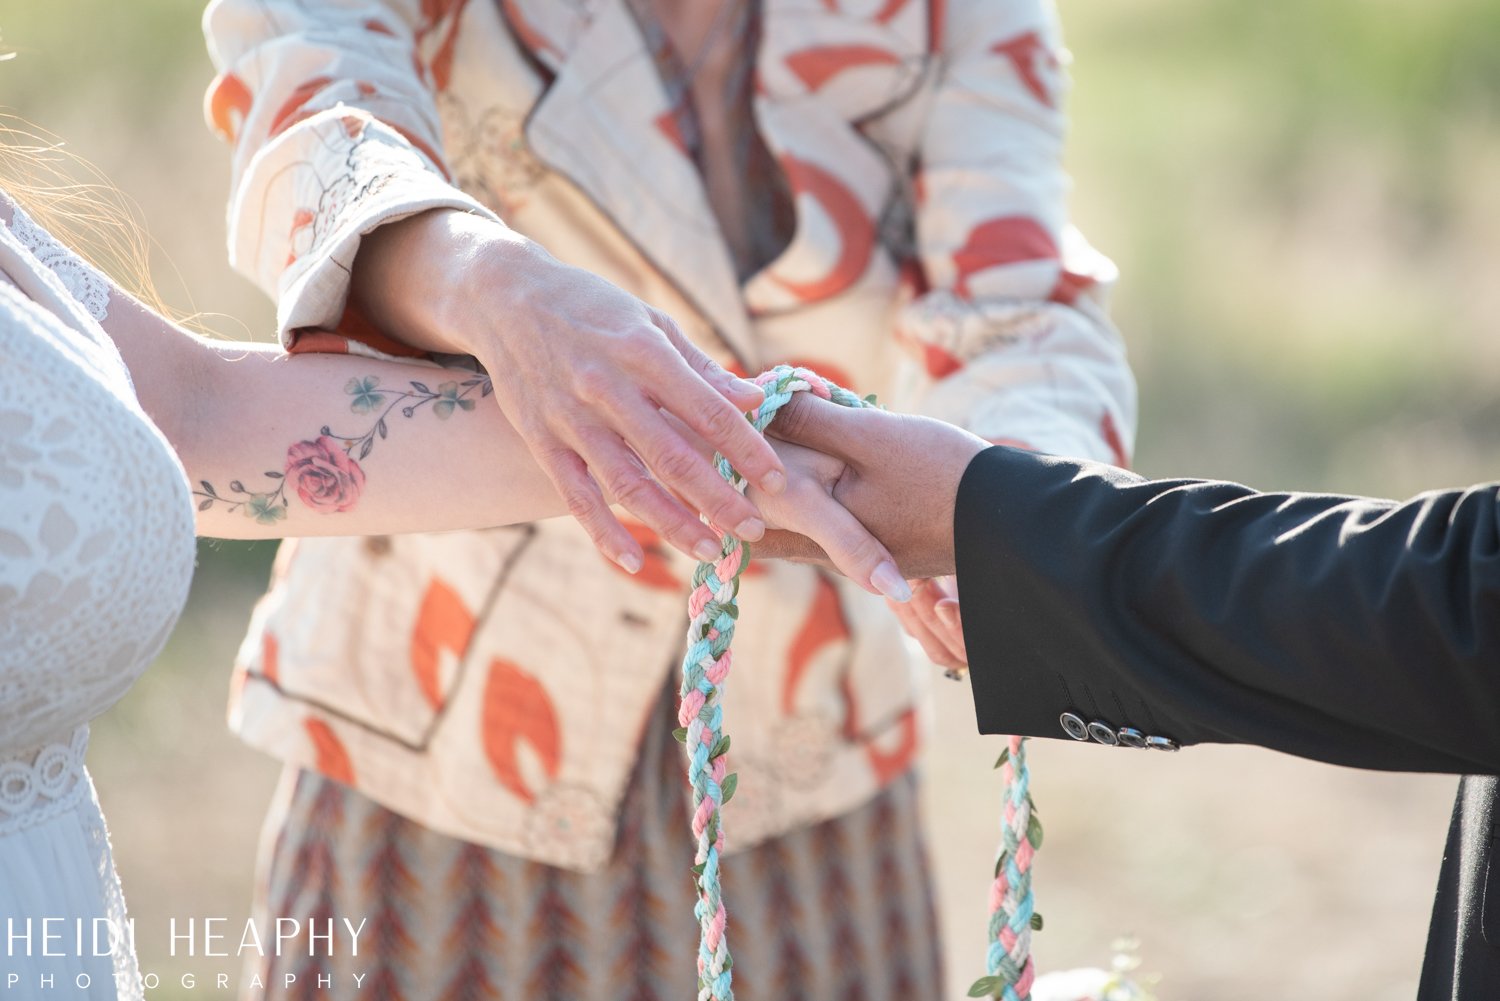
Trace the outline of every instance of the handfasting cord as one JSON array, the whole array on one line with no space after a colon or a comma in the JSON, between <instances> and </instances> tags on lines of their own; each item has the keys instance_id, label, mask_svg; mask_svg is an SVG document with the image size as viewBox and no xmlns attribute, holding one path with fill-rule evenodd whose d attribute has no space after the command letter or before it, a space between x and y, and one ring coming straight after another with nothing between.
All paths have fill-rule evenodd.
<instances>
[{"instance_id":1,"label":"handfasting cord","mask_svg":"<svg viewBox=\"0 0 1500 1001\"><path fill-rule=\"evenodd\" d=\"M1004 802L1002 821L1002 843L998 853L990 896L989 944L986 959L988 975L974 982L968 996L1001 998L1005 1001L1027 1001L1036 975L1030 949L1032 930L1042 928L1041 916L1034 911L1031 870L1034 853L1042 845L1042 827L1035 813L1029 789L1030 775L1026 757L1026 737L1013 734L996 764L1001 773Z\"/></svg>"},{"instance_id":2,"label":"handfasting cord","mask_svg":"<svg viewBox=\"0 0 1500 1001\"><path fill-rule=\"evenodd\" d=\"M732 961L727 942L727 914L722 894L720 866L724 843L721 809L734 793L738 776L727 773L726 755L731 741L723 732L722 695L731 663L731 645L738 616L739 579L749 560L749 548L728 534L722 536L720 558L697 565L688 604L690 620L682 672L677 736L689 750L688 776L692 789L692 828L697 844L693 871L699 898L694 909L700 925L698 959L699 1001L733 1001ZM1030 878L1031 857L1042 836L1031 807L1023 738L1015 737L999 765L1007 785L1004 840L991 897L991 939L988 966L991 975L976 982L970 996L993 996L1009 1001L1027 1001L1034 974L1029 952L1033 913ZM859 408L875 405L873 398L862 398L807 369L779 365L756 378L766 397L748 417L761 433L796 392L806 391L840 405ZM715 466L726 481L743 492L747 484L722 455L715 455Z\"/></svg>"}]
</instances>

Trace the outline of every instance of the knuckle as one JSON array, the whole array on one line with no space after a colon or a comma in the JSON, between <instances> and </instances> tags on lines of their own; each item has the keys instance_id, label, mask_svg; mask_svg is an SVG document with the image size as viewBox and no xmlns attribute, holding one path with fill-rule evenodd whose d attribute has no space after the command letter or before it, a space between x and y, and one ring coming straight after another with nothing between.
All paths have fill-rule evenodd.
<instances>
[{"instance_id":1,"label":"knuckle","mask_svg":"<svg viewBox=\"0 0 1500 1001\"><path fill-rule=\"evenodd\" d=\"M649 488L650 480L637 470L630 468L623 468L611 473L606 481L609 492L617 502L631 508L643 499Z\"/></svg>"},{"instance_id":2,"label":"knuckle","mask_svg":"<svg viewBox=\"0 0 1500 1001\"><path fill-rule=\"evenodd\" d=\"M734 531L745 518L753 516L755 508L737 493L731 492L729 496L713 505L713 509L706 512L711 523L718 526L726 526L728 530Z\"/></svg>"},{"instance_id":3,"label":"knuckle","mask_svg":"<svg viewBox=\"0 0 1500 1001\"><path fill-rule=\"evenodd\" d=\"M653 324L662 332L670 336L674 335L681 336L681 330L673 317L664 311L648 304L645 309Z\"/></svg>"},{"instance_id":4,"label":"knuckle","mask_svg":"<svg viewBox=\"0 0 1500 1001\"><path fill-rule=\"evenodd\" d=\"M793 398L781 408L770 426L776 430L780 436L794 440L800 437L806 427L808 416L808 406L801 394L793 394Z\"/></svg>"},{"instance_id":5,"label":"knuckle","mask_svg":"<svg viewBox=\"0 0 1500 1001\"><path fill-rule=\"evenodd\" d=\"M729 439L745 421L726 404L722 406L715 406L704 413L700 418L702 431L716 443Z\"/></svg>"},{"instance_id":6,"label":"knuckle","mask_svg":"<svg viewBox=\"0 0 1500 1001\"><path fill-rule=\"evenodd\" d=\"M790 478L784 495L790 502L794 502L798 505L821 504L827 505L829 492L821 482L809 476L795 475Z\"/></svg>"},{"instance_id":7,"label":"knuckle","mask_svg":"<svg viewBox=\"0 0 1500 1001\"><path fill-rule=\"evenodd\" d=\"M610 399L616 387L616 375L611 369L596 365L580 366L574 373L574 384L579 396L594 405L602 401Z\"/></svg>"},{"instance_id":8,"label":"knuckle","mask_svg":"<svg viewBox=\"0 0 1500 1001\"><path fill-rule=\"evenodd\" d=\"M664 332L653 325L637 325L626 331L620 337L621 346L635 358L642 358L656 353L664 347Z\"/></svg>"},{"instance_id":9,"label":"knuckle","mask_svg":"<svg viewBox=\"0 0 1500 1001\"><path fill-rule=\"evenodd\" d=\"M865 570L873 570L883 557L880 547L868 536L862 535L851 540L846 551L851 564Z\"/></svg>"},{"instance_id":10,"label":"knuckle","mask_svg":"<svg viewBox=\"0 0 1500 1001\"><path fill-rule=\"evenodd\" d=\"M674 484L681 484L695 477L701 470L701 460L695 455L678 448L669 448L658 455L657 461L652 465L656 474L665 481Z\"/></svg>"},{"instance_id":11,"label":"knuckle","mask_svg":"<svg viewBox=\"0 0 1500 1001\"><path fill-rule=\"evenodd\" d=\"M591 491L579 485L564 486L561 492L565 506L570 516L582 522L587 522L597 509L597 499Z\"/></svg>"}]
</instances>

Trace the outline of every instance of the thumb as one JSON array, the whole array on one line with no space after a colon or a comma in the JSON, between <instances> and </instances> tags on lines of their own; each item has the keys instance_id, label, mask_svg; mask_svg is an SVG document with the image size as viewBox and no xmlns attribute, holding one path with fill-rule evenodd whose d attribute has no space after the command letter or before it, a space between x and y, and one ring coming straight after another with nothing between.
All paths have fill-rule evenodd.
<instances>
[{"instance_id":1,"label":"thumb","mask_svg":"<svg viewBox=\"0 0 1500 1001\"><path fill-rule=\"evenodd\" d=\"M809 393L796 393L778 412L765 431L769 436L802 445L825 454L848 460L860 459L869 452L868 442L880 419L886 415L876 410L864 412L820 399Z\"/></svg>"}]
</instances>

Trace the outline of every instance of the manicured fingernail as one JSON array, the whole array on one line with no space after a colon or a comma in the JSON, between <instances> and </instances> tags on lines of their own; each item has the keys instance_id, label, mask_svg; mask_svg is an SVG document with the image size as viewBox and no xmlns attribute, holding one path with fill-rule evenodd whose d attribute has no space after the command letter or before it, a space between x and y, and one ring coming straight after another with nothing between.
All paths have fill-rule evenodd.
<instances>
[{"instance_id":1,"label":"manicured fingernail","mask_svg":"<svg viewBox=\"0 0 1500 1001\"><path fill-rule=\"evenodd\" d=\"M722 553L721 546L703 539L693 547L694 556L701 562L711 562L717 559Z\"/></svg>"},{"instance_id":2,"label":"manicured fingernail","mask_svg":"<svg viewBox=\"0 0 1500 1001\"><path fill-rule=\"evenodd\" d=\"M731 384L731 389L738 394L751 395L749 394L764 395L761 387L754 383L745 379L736 377Z\"/></svg>"},{"instance_id":3,"label":"manicured fingernail","mask_svg":"<svg viewBox=\"0 0 1500 1001\"><path fill-rule=\"evenodd\" d=\"M615 560L627 573L634 574L638 573L643 567L643 560L640 554L634 552L630 552L619 555Z\"/></svg>"},{"instance_id":4,"label":"manicured fingernail","mask_svg":"<svg viewBox=\"0 0 1500 1001\"><path fill-rule=\"evenodd\" d=\"M774 496L783 493L787 486L787 478L781 470L772 470L762 478L760 486L766 493Z\"/></svg>"},{"instance_id":5,"label":"manicured fingernail","mask_svg":"<svg viewBox=\"0 0 1500 1001\"><path fill-rule=\"evenodd\" d=\"M871 575L870 582L873 587L882 594L895 601L904 603L911 599L912 593L910 586L900 573L894 562L887 561L878 566Z\"/></svg>"},{"instance_id":6,"label":"manicured fingernail","mask_svg":"<svg viewBox=\"0 0 1500 1001\"><path fill-rule=\"evenodd\" d=\"M750 517L741 522L736 528L734 534L741 540L753 542L763 537L765 532L765 524L760 518Z\"/></svg>"}]
</instances>

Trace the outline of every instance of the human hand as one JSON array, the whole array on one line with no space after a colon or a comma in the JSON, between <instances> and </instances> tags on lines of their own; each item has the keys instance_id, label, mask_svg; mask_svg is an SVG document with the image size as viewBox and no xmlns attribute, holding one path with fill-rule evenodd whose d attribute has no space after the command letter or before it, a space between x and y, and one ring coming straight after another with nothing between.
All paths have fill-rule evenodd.
<instances>
[{"instance_id":1,"label":"human hand","mask_svg":"<svg viewBox=\"0 0 1500 1001\"><path fill-rule=\"evenodd\" d=\"M672 414L707 440L767 497L785 490L786 474L774 451L742 416L762 399L761 389L728 373L690 343L669 317L594 274L562 264L535 244L484 217L451 210L437 210L385 225L366 237L357 257L353 293L362 310L418 348L474 355L488 370L500 406L597 548L631 573L643 566L643 551L610 510L605 494L684 553L707 560L719 553L719 538L699 520L698 512L745 541L758 541L765 527L754 505L721 478L663 416Z\"/></svg>"},{"instance_id":2,"label":"human hand","mask_svg":"<svg viewBox=\"0 0 1500 1001\"><path fill-rule=\"evenodd\" d=\"M919 643L928 659L944 669L949 677L961 677L967 670L968 664L955 585L950 577L913 581L911 601L904 603L889 602L891 609L906 631Z\"/></svg>"},{"instance_id":3,"label":"human hand","mask_svg":"<svg viewBox=\"0 0 1500 1001\"><path fill-rule=\"evenodd\" d=\"M804 552L808 555L802 561L819 563L836 571L875 594L884 596L895 605L911 599L912 591L887 548L835 497L834 489L848 468L843 460L788 442L775 442L775 448L785 465L789 480L787 489L779 496L753 496L773 531L751 549L754 555L796 559ZM754 495L757 491L752 487L747 492ZM794 544L800 551L789 551Z\"/></svg>"},{"instance_id":4,"label":"human hand","mask_svg":"<svg viewBox=\"0 0 1500 1001\"><path fill-rule=\"evenodd\" d=\"M813 480L891 552L906 579L917 579L954 573L953 518L958 485L969 463L989 443L957 427L928 418L873 409L850 409L800 393L784 406L766 430L770 436L801 448L777 446L794 480ZM832 566L830 555L797 527L793 497L771 498L748 491L774 528L755 548L757 555Z\"/></svg>"}]
</instances>

